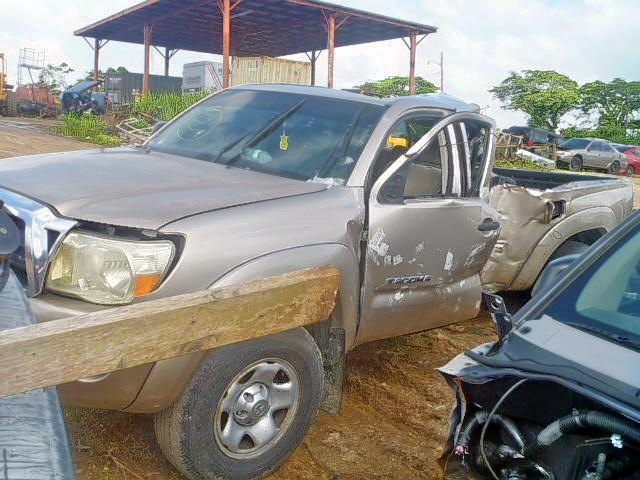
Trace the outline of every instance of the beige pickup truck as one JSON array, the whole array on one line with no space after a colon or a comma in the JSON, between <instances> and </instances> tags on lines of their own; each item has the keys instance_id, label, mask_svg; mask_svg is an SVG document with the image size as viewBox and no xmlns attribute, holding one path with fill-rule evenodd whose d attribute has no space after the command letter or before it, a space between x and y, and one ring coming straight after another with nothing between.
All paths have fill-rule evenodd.
<instances>
[{"instance_id":1,"label":"beige pickup truck","mask_svg":"<svg viewBox=\"0 0 640 480\"><path fill-rule=\"evenodd\" d=\"M632 189L625 180L492 170L495 146L494 121L477 113L477 106L443 95L377 99L331 89L285 85L248 85L224 90L204 99L160 129L142 146L5 159L0 162L0 198L21 231L21 245L11 264L26 290L38 322L243 282L304 268L333 264L342 273L336 309L328 321L310 328L144 365L60 386L59 390L66 404L153 414L158 442L170 461L190 479L254 478L276 469L302 439L321 405L335 411L340 403L347 351L362 343L430 329L477 316L482 296L481 270L494 289L528 288L550 256L580 242L586 246L631 210Z\"/></svg>"},{"instance_id":2,"label":"beige pickup truck","mask_svg":"<svg viewBox=\"0 0 640 480\"><path fill-rule=\"evenodd\" d=\"M545 265L550 261L561 256L582 252L631 212L633 203L633 188L629 181L621 178L563 173L554 173L494 168L489 203L499 211L502 217L502 228L497 242L488 261L481 274L484 288L488 291L526 291L531 289Z\"/></svg>"}]
</instances>

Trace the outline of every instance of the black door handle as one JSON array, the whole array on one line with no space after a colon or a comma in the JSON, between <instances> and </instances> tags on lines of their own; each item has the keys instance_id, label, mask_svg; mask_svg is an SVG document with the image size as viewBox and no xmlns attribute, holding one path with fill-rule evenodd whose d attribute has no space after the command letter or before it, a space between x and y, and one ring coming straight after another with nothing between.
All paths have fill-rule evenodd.
<instances>
[{"instance_id":1,"label":"black door handle","mask_svg":"<svg viewBox=\"0 0 640 480\"><path fill-rule=\"evenodd\" d=\"M483 222L482 224L478 225L477 229L482 232L489 231L497 230L501 227L499 222L492 221L490 222Z\"/></svg>"}]
</instances>

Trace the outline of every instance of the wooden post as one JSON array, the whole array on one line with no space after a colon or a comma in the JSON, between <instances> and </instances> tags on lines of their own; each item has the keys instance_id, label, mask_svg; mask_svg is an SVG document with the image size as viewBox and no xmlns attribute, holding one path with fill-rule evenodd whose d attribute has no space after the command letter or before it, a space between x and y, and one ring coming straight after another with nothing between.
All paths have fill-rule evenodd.
<instances>
[{"instance_id":1,"label":"wooden post","mask_svg":"<svg viewBox=\"0 0 640 480\"><path fill-rule=\"evenodd\" d=\"M151 51L150 51L152 39L152 24L145 24L144 29L144 65L143 84L142 95L145 96L149 94L150 90L150 59Z\"/></svg>"},{"instance_id":2,"label":"wooden post","mask_svg":"<svg viewBox=\"0 0 640 480\"><path fill-rule=\"evenodd\" d=\"M410 32L410 58L409 81L409 91L410 95L415 95L416 88L415 81L415 67L416 59L417 41L417 37L416 32Z\"/></svg>"},{"instance_id":3,"label":"wooden post","mask_svg":"<svg viewBox=\"0 0 640 480\"><path fill-rule=\"evenodd\" d=\"M222 0L223 28L223 88L228 88L230 85L230 46L231 24L231 0Z\"/></svg>"},{"instance_id":4,"label":"wooden post","mask_svg":"<svg viewBox=\"0 0 640 480\"><path fill-rule=\"evenodd\" d=\"M100 43L100 39L96 38L95 40L94 38L94 74L93 76L95 81L99 80L99 59Z\"/></svg>"},{"instance_id":5,"label":"wooden post","mask_svg":"<svg viewBox=\"0 0 640 480\"><path fill-rule=\"evenodd\" d=\"M12 395L39 388L55 385L169 358L281 332L328 319L335 305L339 279L339 271L332 267L312 268L248 283L188 294L7 330L0 332L0 364L3 370L0 386L0 397Z\"/></svg>"},{"instance_id":6,"label":"wooden post","mask_svg":"<svg viewBox=\"0 0 640 480\"><path fill-rule=\"evenodd\" d=\"M336 18L335 14L329 14L327 17L327 33L328 37L327 41L328 55L328 82L327 84L329 88L333 88L334 84L334 64L335 46Z\"/></svg>"},{"instance_id":7,"label":"wooden post","mask_svg":"<svg viewBox=\"0 0 640 480\"><path fill-rule=\"evenodd\" d=\"M165 47L164 60L164 76L169 76L169 71L171 55L171 49L167 47Z\"/></svg>"}]
</instances>

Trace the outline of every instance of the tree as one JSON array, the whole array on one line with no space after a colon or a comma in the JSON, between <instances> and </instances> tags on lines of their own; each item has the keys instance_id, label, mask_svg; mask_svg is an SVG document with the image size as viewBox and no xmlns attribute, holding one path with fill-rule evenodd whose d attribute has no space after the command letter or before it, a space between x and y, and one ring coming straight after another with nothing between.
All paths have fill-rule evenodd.
<instances>
[{"instance_id":1,"label":"tree","mask_svg":"<svg viewBox=\"0 0 640 480\"><path fill-rule=\"evenodd\" d=\"M504 109L524 112L529 116L528 125L532 127L543 128L550 130L556 130L562 116L580 105L580 91L577 83L566 75L550 70L525 70L520 73L513 72L499 85L492 88L489 92L502 102Z\"/></svg>"},{"instance_id":2,"label":"tree","mask_svg":"<svg viewBox=\"0 0 640 480\"><path fill-rule=\"evenodd\" d=\"M393 76L381 80L365 82L364 84L353 87L365 94L378 97L409 96L409 77ZM416 94L423 94L436 92L438 89L433 83L421 77L416 77L415 81L416 89Z\"/></svg>"},{"instance_id":3,"label":"tree","mask_svg":"<svg viewBox=\"0 0 640 480\"><path fill-rule=\"evenodd\" d=\"M105 74L120 73L129 73L126 67L120 66L116 68L110 67L105 71L98 70L98 78L104 81ZM94 80L94 69L88 71L83 79L79 79L78 82L86 80Z\"/></svg>"},{"instance_id":4,"label":"tree","mask_svg":"<svg viewBox=\"0 0 640 480\"><path fill-rule=\"evenodd\" d=\"M620 78L616 78L610 82L596 81L584 84L580 88L581 100L581 108L584 113L596 112L599 115L598 126L617 126L629 128L634 113L640 110L640 81L634 81L628 82Z\"/></svg>"},{"instance_id":5,"label":"tree","mask_svg":"<svg viewBox=\"0 0 640 480\"><path fill-rule=\"evenodd\" d=\"M38 79L38 85L48 87L53 91L60 91L66 89L68 85L66 80L66 76L75 71L67 63L63 62L58 65L48 64L45 68L41 70Z\"/></svg>"}]
</instances>

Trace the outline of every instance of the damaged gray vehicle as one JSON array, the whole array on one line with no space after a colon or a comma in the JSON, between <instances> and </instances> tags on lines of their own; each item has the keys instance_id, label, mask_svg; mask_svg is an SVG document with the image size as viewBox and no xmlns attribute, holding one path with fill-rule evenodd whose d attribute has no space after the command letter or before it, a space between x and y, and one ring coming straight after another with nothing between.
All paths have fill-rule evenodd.
<instances>
[{"instance_id":1,"label":"damaged gray vehicle","mask_svg":"<svg viewBox=\"0 0 640 480\"><path fill-rule=\"evenodd\" d=\"M486 295L485 302L496 324L498 342L480 346L460 355L440 369L454 391L457 400L452 414L450 434L440 461L448 479L461 478L509 480L565 479L572 480L640 479L640 214L636 213L591 247L584 255L561 258L549 264L536 286L537 295L511 319L498 295Z\"/></svg>"}]
</instances>

